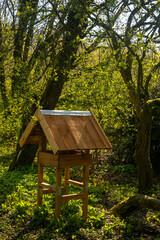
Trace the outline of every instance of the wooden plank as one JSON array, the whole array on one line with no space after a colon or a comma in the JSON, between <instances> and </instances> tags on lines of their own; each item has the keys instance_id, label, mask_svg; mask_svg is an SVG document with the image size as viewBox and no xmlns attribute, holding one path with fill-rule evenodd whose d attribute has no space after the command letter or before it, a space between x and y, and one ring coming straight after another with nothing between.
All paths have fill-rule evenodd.
<instances>
[{"instance_id":1,"label":"wooden plank","mask_svg":"<svg viewBox=\"0 0 160 240\"><path fill-rule=\"evenodd\" d=\"M68 181L70 177L70 167L66 167L65 170L65 180L64 185L65 189L67 184L68 187ZM66 191L67 193L67 190Z\"/></svg>"},{"instance_id":2,"label":"wooden plank","mask_svg":"<svg viewBox=\"0 0 160 240\"><path fill-rule=\"evenodd\" d=\"M56 218L60 218L61 208L61 199L62 193L61 186L62 170L61 168L56 168L56 191L55 206L55 216Z\"/></svg>"},{"instance_id":3,"label":"wooden plank","mask_svg":"<svg viewBox=\"0 0 160 240\"><path fill-rule=\"evenodd\" d=\"M93 129L89 128L93 126L91 125L90 127L90 119L87 117L82 116L80 117L79 118L79 123L84 124L85 122L85 128L84 128L82 133L81 142L82 140L85 144L86 145L84 149L96 149L96 145L94 140L93 142L93 139L91 135L91 131L92 132L95 130Z\"/></svg>"},{"instance_id":4,"label":"wooden plank","mask_svg":"<svg viewBox=\"0 0 160 240\"><path fill-rule=\"evenodd\" d=\"M45 152L46 150L46 146L47 144L45 135L43 135L40 137L39 146L39 151L41 151Z\"/></svg>"},{"instance_id":5,"label":"wooden plank","mask_svg":"<svg viewBox=\"0 0 160 240\"><path fill-rule=\"evenodd\" d=\"M43 131L40 125L39 121L37 121L37 122L31 133L31 136L40 136L44 135L43 132ZM37 120L38 120L38 119L37 118Z\"/></svg>"},{"instance_id":6,"label":"wooden plank","mask_svg":"<svg viewBox=\"0 0 160 240\"><path fill-rule=\"evenodd\" d=\"M59 123L60 122L56 121L56 118L60 116L55 116L46 115L44 116L47 123L49 127L53 137L59 149L60 150L64 149L65 150L69 150L67 145L66 144L63 140L63 133L61 127L60 125L59 127Z\"/></svg>"},{"instance_id":7,"label":"wooden plank","mask_svg":"<svg viewBox=\"0 0 160 240\"><path fill-rule=\"evenodd\" d=\"M38 111L38 119L43 130L45 135L46 135L46 137L48 141L51 146L52 149L55 154L56 154L59 149L56 142L55 141L51 131L50 130L50 129L47 123L46 122L45 118L42 114L39 108Z\"/></svg>"},{"instance_id":8,"label":"wooden plank","mask_svg":"<svg viewBox=\"0 0 160 240\"><path fill-rule=\"evenodd\" d=\"M29 136L25 142L25 144L38 144L40 140L40 136Z\"/></svg>"},{"instance_id":9,"label":"wooden plank","mask_svg":"<svg viewBox=\"0 0 160 240\"><path fill-rule=\"evenodd\" d=\"M102 149L106 148L106 147L98 133L95 127L90 118L89 117L86 124L87 126L88 134L94 143L94 147L92 147L92 144L91 146L89 141L88 145L89 149L99 149L103 148Z\"/></svg>"},{"instance_id":10,"label":"wooden plank","mask_svg":"<svg viewBox=\"0 0 160 240\"><path fill-rule=\"evenodd\" d=\"M39 163L38 164L38 185L37 200L37 204L38 206L42 206L42 189L39 184L42 182L43 182L43 165Z\"/></svg>"},{"instance_id":11,"label":"wooden plank","mask_svg":"<svg viewBox=\"0 0 160 240\"><path fill-rule=\"evenodd\" d=\"M84 195L83 204L82 211L83 209L83 216L85 220L87 219L88 211L88 191L89 175L89 166L85 166L83 170L83 180L84 184L83 191Z\"/></svg>"},{"instance_id":12,"label":"wooden plank","mask_svg":"<svg viewBox=\"0 0 160 240\"><path fill-rule=\"evenodd\" d=\"M37 109L34 115L33 119L31 119L29 123L21 137L19 141L20 148L21 147L23 147L26 142L26 141L35 125L36 125L37 121L38 113L38 109Z\"/></svg>"},{"instance_id":13,"label":"wooden plank","mask_svg":"<svg viewBox=\"0 0 160 240\"><path fill-rule=\"evenodd\" d=\"M104 133L101 127L92 113L84 112L69 112L71 111L66 112L60 111L60 115L56 113L57 109L53 115L46 115L48 112L48 110L41 110L38 108L34 115L35 118L37 117L44 133L45 134L50 145L52 149L55 154L59 151L73 150L80 149L80 150L91 149L105 149L105 148L109 149L112 147L108 139ZM32 144L39 142L38 136L30 136L31 133L36 123L35 119L31 119L31 120L23 134L19 142L21 148L25 143Z\"/></svg>"},{"instance_id":14,"label":"wooden plank","mask_svg":"<svg viewBox=\"0 0 160 240\"><path fill-rule=\"evenodd\" d=\"M83 138L82 133L84 133L85 125L84 121L82 125L82 121L80 124L79 117L73 116L66 116L66 121L69 129L75 142L77 146L77 149L86 149L86 144Z\"/></svg>"},{"instance_id":15,"label":"wooden plank","mask_svg":"<svg viewBox=\"0 0 160 240\"><path fill-rule=\"evenodd\" d=\"M51 194L56 192L50 189L43 189L42 192L44 194Z\"/></svg>"},{"instance_id":16,"label":"wooden plank","mask_svg":"<svg viewBox=\"0 0 160 240\"><path fill-rule=\"evenodd\" d=\"M104 143L106 149L111 149L112 147L112 146L104 132L97 120L92 112L91 111L92 115L93 116L89 117L98 133L103 142L103 145Z\"/></svg>"},{"instance_id":17,"label":"wooden plank","mask_svg":"<svg viewBox=\"0 0 160 240\"><path fill-rule=\"evenodd\" d=\"M38 160L38 187L37 200L37 204L38 206L42 206L42 199L43 191L41 186L40 185L43 181L43 165L39 162L39 158ZM46 139L44 135L43 137L41 137L39 144L39 148L41 151L45 151L46 149Z\"/></svg>"},{"instance_id":18,"label":"wooden plank","mask_svg":"<svg viewBox=\"0 0 160 240\"><path fill-rule=\"evenodd\" d=\"M67 199L67 201L75 199L83 199L84 197L84 193L80 193L78 194L74 194L62 195L61 197L62 201L66 201Z\"/></svg>"},{"instance_id":19,"label":"wooden plank","mask_svg":"<svg viewBox=\"0 0 160 240\"><path fill-rule=\"evenodd\" d=\"M72 118L75 122L75 125L80 134L79 144L79 148L82 149L88 149L89 147L89 145L91 145L93 150L94 146L92 140L87 134L87 129L86 122L88 117L84 116L85 117L79 116L76 117L72 117Z\"/></svg>"},{"instance_id":20,"label":"wooden plank","mask_svg":"<svg viewBox=\"0 0 160 240\"><path fill-rule=\"evenodd\" d=\"M60 150L74 150L78 148L71 133L69 128L68 127L66 120L66 116L52 116L52 124L54 123L54 127L53 124L52 127L57 143L58 141L59 145ZM53 127L55 128L54 130ZM57 125L57 129L56 127Z\"/></svg>"},{"instance_id":21,"label":"wooden plank","mask_svg":"<svg viewBox=\"0 0 160 240\"><path fill-rule=\"evenodd\" d=\"M57 155L51 154L53 153L41 152L39 150L38 157L38 162L44 165L45 166L58 167L58 160L59 156Z\"/></svg>"},{"instance_id":22,"label":"wooden plank","mask_svg":"<svg viewBox=\"0 0 160 240\"><path fill-rule=\"evenodd\" d=\"M65 116L63 118L64 123L65 121L66 128L68 131L70 135L70 139L65 138L67 139L64 140L68 142L68 147L69 145L70 150L75 150L79 149L79 146L76 140L76 138L74 134L71 130L70 125L69 127L69 123L70 119L69 121L70 118Z\"/></svg>"},{"instance_id":23,"label":"wooden plank","mask_svg":"<svg viewBox=\"0 0 160 240\"><path fill-rule=\"evenodd\" d=\"M62 116L56 119L59 121L61 131L63 132L63 139L66 144L68 148L68 150L74 150L78 149L78 147L76 143L73 135L72 132L71 133L67 123L67 119L66 116Z\"/></svg>"},{"instance_id":24,"label":"wooden plank","mask_svg":"<svg viewBox=\"0 0 160 240\"><path fill-rule=\"evenodd\" d=\"M39 185L40 187L49 189L53 191L54 192L56 192L56 187L51 185L47 183L41 182L43 183L39 183Z\"/></svg>"},{"instance_id":25,"label":"wooden plank","mask_svg":"<svg viewBox=\"0 0 160 240\"><path fill-rule=\"evenodd\" d=\"M80 182L69 179L68 182L70 184L72 184L76 186L83 187L84 184Z\"/></svg>"},{"instance_id":26,"label":"wooden plank","mask_svg":"<svg viewBox=\"0 0 160 240\"><path fill-rule=\"evenodd\" d=\"M66 167L65 169L65 173L64 186L64 194L68 194L69 192L69 185L68 181L70 177L70 167ZM66 201L68 200L64 201L64 205L65 204L69 203Z\"/></svg>"},{"instance_id":27,"label":"wooden plank","mask_svg":"<svg viewBox=\"0 0 160 240\"><path fill-rule=\"evenodd\" d=\"M91 165L93 163L92 156L91 154L87 154L81 155L83 154L78 155L74 154L68 154L64 155L61 155L59 156L58 165L60 168L66 167L83 166Z\"/></svg>"}]
</instances>

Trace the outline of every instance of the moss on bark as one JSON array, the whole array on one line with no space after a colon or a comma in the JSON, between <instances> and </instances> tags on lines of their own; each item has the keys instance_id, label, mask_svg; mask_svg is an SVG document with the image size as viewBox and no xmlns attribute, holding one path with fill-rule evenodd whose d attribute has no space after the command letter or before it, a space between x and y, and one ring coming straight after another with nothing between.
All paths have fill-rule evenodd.
<instances>
[{"instance_id":1,"label":"moss on bark","mask_svg":"<svg viewBox=\"0 0 160 240\"><path fill-rule=\"evenodd\" d=\"M159 211L160 211L160 200L144 195L138 194L133 196L132 196L128 198L116 205L112 208L111 209L112 214L116 215L123 216L127 215L134 211L134 210L139 209L145 208L154 210Z\"/></svg>"},{"instance_id":2,"label":"moss on bark","mask_svg":"<svg viewBox=\"0 0 160 240\"><path fill-rule=\"evenodd\" d=\"M150 100L145 103L144 106L143 110L140 112L139 116L140 116L137 123L137 130L138 130L137 134L137 138L135 148L135 154L134 154L138 169L139 189L139 193L143 193L148 189L152 187L152 182L153 174L152 165L150 159L150 142L151 132L152 118L155 113L154 108L159 109L160 105L160 99L153 99L155 100ZM157 109L156 113L160 112Z\"/></svg>"}]
</instances>

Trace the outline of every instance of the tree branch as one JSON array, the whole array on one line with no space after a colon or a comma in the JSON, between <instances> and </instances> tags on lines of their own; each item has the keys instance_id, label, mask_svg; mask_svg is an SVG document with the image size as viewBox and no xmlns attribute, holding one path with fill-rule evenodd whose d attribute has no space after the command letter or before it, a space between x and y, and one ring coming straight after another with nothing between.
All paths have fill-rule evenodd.
<instances>
[{"instance_id":1,"label":"tree branch","mask_svg":"<svg viewBox=\"0 0 160 240\"><path fill-rule=\"evenodd\" d=\"M151 81L152 75L160 66L160 60L153 68L150 72L146 79L145 86L145 91L148 91L149 83Z\"/></svg>"}]
</instances>

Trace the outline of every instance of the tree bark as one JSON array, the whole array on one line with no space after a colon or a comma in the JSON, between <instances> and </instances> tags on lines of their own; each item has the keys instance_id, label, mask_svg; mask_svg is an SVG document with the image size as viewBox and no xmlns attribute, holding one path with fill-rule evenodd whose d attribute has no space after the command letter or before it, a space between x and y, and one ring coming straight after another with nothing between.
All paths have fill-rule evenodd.
<instances>
[{"instance_id":1,"label":"tree bark","mask_svg":"<svg viewBox=\"0 0 160 240\"><path fill-rule=\"evenodd\" d=\"M139 209L146 208L158 211L160 211L160 200L155 198L150 197L145 195L138 194L133 196L132 196L121 202L112 208L111 209L112 214L121 216L123 217L129 214L135 210Z\"/></svg>"},{"instance_id":2,"label":"tree bark","mask_svg":"<svg viewBox=\"0 0 160 240\"><path fill-rule=\"evenodd\" d=\"M17 149L14 157L12 162L11 163L9 167L9 171L13 171L14 170L20 165L27 165L31 164L31 163L33 160L38 149L38 145L36 144L32 144L34 145L28 144L24 145L24 146L25 147L21 148L18 143L17 148Z\"/></svg>"},{"instance_id":3,"label":"tree bark","mask_svg":"<svg viewBox=\"0 0 160 240\"><path fill-rule=\"evenodd\" d=\"M73 65L79 45L79 38L83 38L85 35L85 30L87 27L87 19L86 15L84 15L86 11L86 7L90 5L91 1L86 0L85 3L74 9L74 4L68 15L68 22L67 20L65 35L63 40L63 44L55 59L53 59L54 64L51 77L48 81L40 102L40 105L45 109L54 109L57 103L62 91L64 83L67 79L69 71L73 68ZM17 144L17 149L14 157L10 165L9 170L10 171L14 170L19 165L24 165L32 163L33 160L38 147L37 145L26 145L21 149ZM35 106L33 106L30 113L30 117L25 115L24 116L22 122L22 128L19 134L22 134L30 118L33 114L35 110Z\"/></svg>"},{"instance_id":4,"label":"tree bark","mask_svg":"<svg viewBox=\"0 0 160 240\"><path fill-rule=\"evenodd\" d=\"M149 99L149 88L153 73L156 73L160 66L160 62L158 58L154 58L157 63L154 62L147 65L147 69L145 66L150 56L148 52L151 38L153 41L153 45L157 41L156 37L153 37L159 29L159 20L155 22L155 19L157 15L156 10L159 7L160 3L157 2L151 6L149 2L145 1L141 4L137 5L137 3L133 1L134 8L128 8L129 1L123 1L119 6L119 0L114 6L115 15L112 11L112 5L110 5L110 1L102 1L99 5L97 13L92 18L97 25L103 29L102 31L108 36L108 42L111 46L111 50L115 58L122 77L129 92L130 100L133 105L137 122L138 135L136 143L135 158L138 166L139 186L139 192L143 192L152 186L152 168L150 160L150 133L151 127L152 111L149 106L151 106L150 102L146 103ZM124 13L127 13L126 18L126 23L123 27L123 37L116 27L119 22L119 20ZM141 40L135 43L134 39L138 31ZM146 12L143 16L139 14L144 7L148 10ZM142 26L145 33L145 42L141 34L141 28ZM104 12L105 8L106 18L104 22L101 17ZM138 13L139 19L135 22L135 17ZM153 22L154 24L154 32L153 29ZM143 43L145 47L142 47ZM140 48L143 51L139 51Z\"/></svg>"},{"instance_id":5,"label":"tree bark","mask_svg":"<svg viewBox=\"0 0 160 240\"><path fill-rule=\"evenodd\" d=\"M141 111L139 115L139 119L137 123L137 130L138 130L137 134L137 138L135 146L135 152L134 156L137 164L138 169L139 189L139 193L143 193L148 189L152 187L153 171L151 162L150 157L150 141L151 135L152 117L154 116L158 116L160 107L160 99L154 99L152 100L148 100L144 105L144 107L142 111Z\"/></svg>"},{"instance_id":6,"label":"tree bark","mask_svg":"<svg viewBox=\"0 0 160 240\"><path fill-rule=\"evenodd\" d=\"M4 61L5 61L4 56L5 54L3 48L4 48L3 44L2 29L2 21L0 16L0 88L2 100L3 102L4 110L5 114L8 107L8 100L6 91L5 82L5 76Z\"/></svg>"},{"instance_id":7,"label":"tree bark","mask_svg":"<svg viewBox=\"0 0 160 240\"><path fill-rule=\"evenodd\" d=\"M146 103L143 110L140 114L140 116L139 120L137 124L137 138L135 146L135 151L134 155L138 170L139 188L139 193L144 193L146 190L147 189L151 188L152 184L153 173L152 166L150 159L150 141L151 129L152 117L152 113L150 108L148 104Z\"/></svg>"},{"instance_id":8,"label":"tree bark","mask_svg":"<svg viewBox=\"0 0 160 240\"><path fill-rule=\"evenodd\" d=\"M41 99L41 101L40 105L45 109L54 109L58 101L60 95L63 88L63 83L64 85L65 79L61 79L58 81L50 81L47 85L47 86ZM23 146L23 148L20 147L18 143L17 146L16 152L12 161L9 167L9 171L13 171L15 169L20 165L27 165L32 163L35 157L35 155L38 149L38 145L34 144L35 145L28 144ZM30 118L34 113L36 109L36 107L37 106L33 105L31 111L31 112L24 114L22 121L22 127L19 134L19 136L20 138L25 129L28 123Z\"/></svg>"}]
</instances>

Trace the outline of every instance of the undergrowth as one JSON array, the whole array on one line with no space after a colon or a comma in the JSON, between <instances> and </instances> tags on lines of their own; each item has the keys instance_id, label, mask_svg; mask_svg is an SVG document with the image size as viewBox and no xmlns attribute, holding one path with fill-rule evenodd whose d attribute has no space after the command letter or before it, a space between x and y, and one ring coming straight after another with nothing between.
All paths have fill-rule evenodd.
<instances>
[{"instance_id":1,"label":"undergrowth","mask_svg":"<svg viewBox=\"0 0 160 240\"><path fill-rule=\"evenodd\" d=\"M14 148L8 144L6 147L1 145L0 154L0 240L19 240L36 239L40 240L63 239L88 240L97 239L101 240L108 239L122 239L126 240L135 239L160 239L160 213L152 211L146 209L138 210L123 218L118 217L111 214L110 208L124 199L137 193L137 186L136 169L131 165L111 166L106 160L100 161L98 167L90 170L89 196L88 207L88 218L85 222L82 217L82 200L76 200L70 201L68 205L63 205L61 209L61 220L54 219L55 198L53 194L44 195L43 200L43 206L39 208L36 206L38 169L36 161L31 166L19 167L14 172L8 172L8 166L13 156ZM55 170L51 168L45 168L44 175L45 181L51 184L55 185ZM71 171L71 177L76 180L82 177L81 168L73 168ZM148 194L155 197L157 196L160 189L158 182L155 182L155 184ZM81 190L76 187L71 187L70 191L75 193Z\"/></svg>"}]
</instances>

